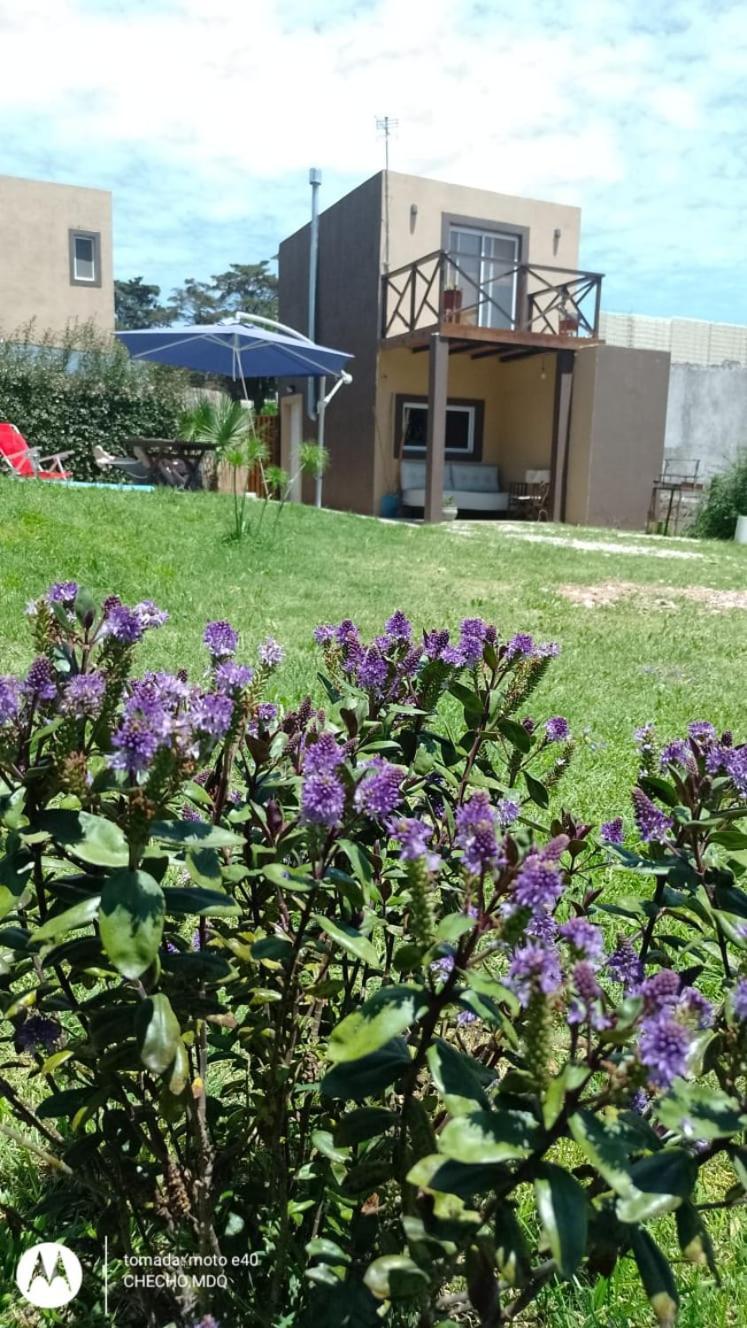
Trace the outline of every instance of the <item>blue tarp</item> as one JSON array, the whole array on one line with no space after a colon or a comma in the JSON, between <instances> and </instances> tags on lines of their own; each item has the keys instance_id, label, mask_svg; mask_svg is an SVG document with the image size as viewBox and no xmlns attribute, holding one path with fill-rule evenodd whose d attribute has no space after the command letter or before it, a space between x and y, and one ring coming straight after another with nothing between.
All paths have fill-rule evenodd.
<instances>
[{"instance_id":1,"label":"blue tarp","mask_svg":"<svg viewBox=\"0 0 747 1328\"><path fill-rule=\"evenodd\" d=\"M117 336L133 358L159 362L203 372L224 375L238 380L259 377L284 377L339 376L352 356L347 353L321 346L306 340L238 322L117 332Z\"/></svg>"}]
</instances>

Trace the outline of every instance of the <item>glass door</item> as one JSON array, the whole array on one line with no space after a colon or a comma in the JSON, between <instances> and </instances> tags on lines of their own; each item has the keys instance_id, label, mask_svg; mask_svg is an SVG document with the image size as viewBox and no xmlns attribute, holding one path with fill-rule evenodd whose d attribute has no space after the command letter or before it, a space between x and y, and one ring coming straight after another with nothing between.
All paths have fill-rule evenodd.
<instances>
[{"instance_id":1,"label":"glass door","mask_svg":"<svg viewBox=\"0 0 747 1328\"><path fill-rule=\"evenodd\" d=\"M446 310L452 309L456 320L490 328L511 328L515 327L517 274L515 270L519 260L519 237L504 233L485 231L463 226L451 226L449 236L449 250L453 258L447 274L445 297Z\"/></svg>"}]
</instances>

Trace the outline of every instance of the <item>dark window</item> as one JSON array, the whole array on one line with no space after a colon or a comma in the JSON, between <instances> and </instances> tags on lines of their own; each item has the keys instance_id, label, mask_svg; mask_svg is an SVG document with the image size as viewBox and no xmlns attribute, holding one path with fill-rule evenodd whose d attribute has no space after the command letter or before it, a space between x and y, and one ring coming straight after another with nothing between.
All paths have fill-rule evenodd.
<instances>
[{"instance_id":1,"label":"dark window","mask_svg":"<svg viewBox=\"0 0 747 1328\"><path fill-rule=\"evenodd\" d=\"M100 233L70 230L69 235L70 281L73 285L101 286L100 256Z\"/></svg>"},{"instance_id":2,"label":"dark window","mask_svg":"<svg viewBox=\"0 0 747 1328\"><path fill-rule=\"evenodd\" d=\"M482 454L482 442L484 403L478 400L451 399L447 402L445 433L446 455L479 460ZM396 452L409 456L416 456L424 453L427 445L427 399L420 397L399 395L396 399Z\"/></svg>"}]
</instances>

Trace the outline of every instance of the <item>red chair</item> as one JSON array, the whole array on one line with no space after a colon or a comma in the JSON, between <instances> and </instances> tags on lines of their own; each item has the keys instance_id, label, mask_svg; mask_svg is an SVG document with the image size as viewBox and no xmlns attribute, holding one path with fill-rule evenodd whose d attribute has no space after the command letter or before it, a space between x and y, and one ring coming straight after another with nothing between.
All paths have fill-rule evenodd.
<instances>
[{"instance_id":1,"label":"red chair","mask_svg":"<svg viewBox=\"0 0 747 1328\"><path fill-rule=\"evenodd\" d=\"M72 473L63 469L62 462L72 454L71 450L40 458L38 449L30 447L16 426L8 422L0 422L0 469L7 469L12 475L22 478L36 478L46 480L68 480L72 478Z\"/></svg>"}]
</instances>

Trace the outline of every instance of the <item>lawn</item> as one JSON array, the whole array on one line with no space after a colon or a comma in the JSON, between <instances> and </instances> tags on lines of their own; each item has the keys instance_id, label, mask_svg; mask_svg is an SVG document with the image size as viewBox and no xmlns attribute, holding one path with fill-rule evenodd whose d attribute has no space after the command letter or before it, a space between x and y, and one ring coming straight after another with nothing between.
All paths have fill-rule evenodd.
<instances>
[{"instance_id":1,"label":"lawn","mask_svg":"<svg viewBox=\"0 0 747 1328\"><path fill-rule=\"evenodd\" d=\"M206 664L200 638L205 620L226 617L239 629L246 654L270 632L286 645L287 659L274 684L279 699L296 699L315 677L316 653L311 631L317 623L351 617L372 634L395 607L404 609L418 626L457 625L461 617L481 615L495 622L503 638L521 629L560 642L563 651L536 700L536 715L567 714L577 739L577 754L562 793L565 804L594 820L628 812L628 786L636 768L632 729L654 719L663 734L675 735L693 718L707 718L743 737L747 728L743 687L747 641L747 548L546 526L474 524L435 528L385 523L305 508L286 509L277 525L271 508L258 535L259 508L252 508L254 534L241 545L226 543L231 500L221 495L56 489L49 485L0 481L0 673L23 669L31 657L23 606L54 580L75 579L102 595L115 593L128 603L149 597L171 613L167 627L151 635L140 657L148 667L187 665L198 676ZM720 1290L700 1271L682 1269L682 1282L691 1288L680 1318L685 1328L739 1324L747 1317L747 1295L741 1287L747 1264L743 1225L735 1212L719 1214L713 1231L726 1274ZM625 1263L608 1285L546 1293L538 1323L564 1327L645 1325L651 1318L632 1265Z\"/></svg>"}]
</instances>

